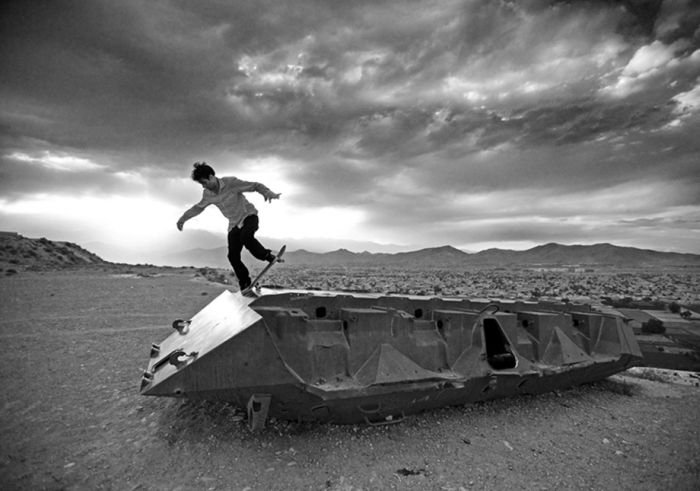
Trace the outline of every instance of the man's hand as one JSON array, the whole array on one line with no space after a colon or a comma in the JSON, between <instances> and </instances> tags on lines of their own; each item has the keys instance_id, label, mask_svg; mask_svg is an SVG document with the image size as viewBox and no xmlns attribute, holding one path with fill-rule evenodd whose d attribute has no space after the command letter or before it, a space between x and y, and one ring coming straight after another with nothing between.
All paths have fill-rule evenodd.
<instances>
[{"instance_id":1,"label":"man's hand","mask_svg":"<svg viewBox=\"0 0 700 491\"><path fill-rule=\"evenodd\" d=\"M271 202L274 199L279 199L281 193L272 193L265 197L265 201L267 202Z\"/></svg>"},{"instance_id":2,"label":"man's hand","mask_svg":"<svg viewBox=\"0 0 700 491\"><path fill-rule=\"evenodd\" d=\"M194 204L194 206L187 210L178 220L176 224L178 230L182 231L185 222L198 215L205 209Z\"/></svg>"}]
</instances>

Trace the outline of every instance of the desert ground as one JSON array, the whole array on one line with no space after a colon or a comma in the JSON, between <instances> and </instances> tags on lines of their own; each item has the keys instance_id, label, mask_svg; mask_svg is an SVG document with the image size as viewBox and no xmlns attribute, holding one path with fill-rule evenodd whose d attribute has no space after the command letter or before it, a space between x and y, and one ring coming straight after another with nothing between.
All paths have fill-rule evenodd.
<instances>
[{"instance_id":1,"label":"desert ground","mask_svg":"<svg viewBox=\"0 0 700 491\"><path fill-rule=\"evenodd\" d=\"M139 395L139 384L151 344L168 336L172 320L192 316L225 288L185 270L143 275L94 270L53 272L25 272L0 278L0 485L1 489L234 490L302 489L323 490L390 489L448 490L467 489L573 489L700 490L700 391L695 378L669 375L639 378L639 372L619 374L604 381L556 393L499 400L423 413L394 425L376 427L303 424L272 420L263 431L250 432L243 410L219 402L198 403Z\"/></svg>"}]
</instances>

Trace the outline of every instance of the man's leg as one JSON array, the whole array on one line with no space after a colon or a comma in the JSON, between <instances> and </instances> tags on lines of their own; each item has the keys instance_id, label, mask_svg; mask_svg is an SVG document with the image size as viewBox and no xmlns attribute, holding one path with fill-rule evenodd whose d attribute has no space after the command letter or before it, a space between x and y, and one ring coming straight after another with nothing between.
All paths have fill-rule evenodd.
<instances>
[{"instance_id":1,"label":"man's leg","mask_svg":"<svg viewBox=\"0 0 700 491\"><path fill-rule=\"evenodd\" d=\"M272 261L274 258L270 250L265 248L255 237L255 233L259 227L259 219L257 215L250 215L244 219L241 229L240 236L241 243L246 247L254 257L262 261Z\"/></svg>"},{"instance_id":2,"label":"man's leg","mask_svg":"<svg viewBox=\"0 0 700 491\"><path fill-rule=\"evenodd\" d=\"M243 245L241 238L241 229L234 227L228 234L228 258L231 265L238 280L241 290L247 288L251 282L249 271L241 260L241 253Z\"/></svg>"}]
</instances>

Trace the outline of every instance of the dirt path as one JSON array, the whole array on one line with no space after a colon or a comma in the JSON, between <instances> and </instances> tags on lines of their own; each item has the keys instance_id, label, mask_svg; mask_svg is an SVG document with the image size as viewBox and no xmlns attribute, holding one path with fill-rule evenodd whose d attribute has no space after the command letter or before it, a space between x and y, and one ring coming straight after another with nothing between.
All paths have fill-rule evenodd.
<instances>
[{"instance_id":1,"label":"dirt path","mask_svg":"<svg viewBox=\"0 0 700 491\"><path fill-rule=\"evenodd\" d=\"M385 427L308 425L274 422L260 433L250 433L240 411L228 405L142 397L137 390L150 345L169 334L172 319L192 315L222 290L222 286L194 281L186 274L149 278L117 277L102 273L24 273L0 280L0 458L0 486L4 489L261 489L438 489L663 489L700 489L700 389L693 385L661 382L623 376L554 394L516 398L436 411L410 418L400 424Z\"/></svg>"}]
</instances>

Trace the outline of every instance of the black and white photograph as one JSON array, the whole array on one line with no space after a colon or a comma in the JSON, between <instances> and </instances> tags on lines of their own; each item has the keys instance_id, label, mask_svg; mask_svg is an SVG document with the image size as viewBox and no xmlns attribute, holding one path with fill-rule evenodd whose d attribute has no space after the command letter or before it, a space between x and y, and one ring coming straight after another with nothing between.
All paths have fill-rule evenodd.
<instances>
[{"instance_id":1,"label":"black and white photograph","mask_svg":"<svg viewBox=\"0 0 700 491\"><path fill-rule=\"evenodd\" d=\"M689 0L7 0L0 7L0 488L6 490L580 490L696 490L700 488L700 2Z\"/></svg>"}]
</instances>

